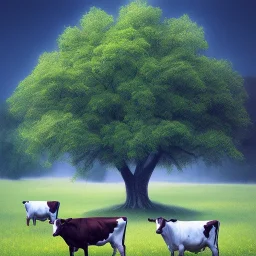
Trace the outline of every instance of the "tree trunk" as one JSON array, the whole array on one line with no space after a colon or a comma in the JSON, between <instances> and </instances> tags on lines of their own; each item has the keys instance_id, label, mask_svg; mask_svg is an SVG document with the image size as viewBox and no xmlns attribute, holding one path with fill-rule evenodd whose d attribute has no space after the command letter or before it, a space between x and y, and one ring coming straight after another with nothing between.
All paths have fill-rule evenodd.
<instances>
[{"instance_id":1,"label":"tree trunk","mask_svg":"<svg viewBox=\"0 0 256 256\"><path fill-rule=\"evenodd\" d=\"M153 205L149 198L148 193L148 181L146 181L140 178L133 175L133 177L128 180L124 180L126 189L126 200L124 205L122 206L125 208L135 209L139 208L144 209L152 208L154 206Z\"/></svg>"},{"instance_id":2,"label":"tree trunk","mask_svg":"<svg viewBox=\"0 0 256 256\"><path fill-rule=\"evenodd\" d=\"M150 200L148 194L148 186L150 178L160 158L159 152L154 154L150 154L145 161L143 161L137 165L134 174L130 170L128 166L124 163L122 167L118 168L124 180L126 189L126 200L124 204L121 208L130 209L150 209L154 208L154 204Z\"/></svg>"}]
</instances>

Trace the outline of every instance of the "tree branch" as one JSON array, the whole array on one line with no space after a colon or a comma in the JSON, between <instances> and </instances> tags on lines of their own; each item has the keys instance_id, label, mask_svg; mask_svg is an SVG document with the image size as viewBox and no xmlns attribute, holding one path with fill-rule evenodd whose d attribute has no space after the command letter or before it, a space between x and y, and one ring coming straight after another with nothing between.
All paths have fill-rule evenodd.
<instances>
[{"instance_id":1,"label":"tree branch","mask_svg":"<svg viewBox=\"0 0 256 256\"><path fill-rule=\"evenodd\" d=\"M129 167L124 160L121 166L116 166L116 167L119 171L120 172L123 179L125 180L133 178L133 175Z\"/></svg>"},{"instance_id":2,"label":"tree branch","mask_svg":"<svg viewBox=\"0 0 256 256\"><path fill-rule=\"evenodd\" d=\"M182 169L182 168L178 162L173 156L169 155L169 156L172 160L174 164L177 168L177 169L181 171Z\"/></svg>"},{"instance_id":3,"label":"tree branch","mask_svg":"<svg viewBox=\"0 0 256 256\"><path fill-rule=\"evenodd\" d=\"M197 155L182 148L177 146L174 146L169 148L172 149L178 150L188 155L192 156L196 159L200 156L197 156Z\"/></svg>"},{"instance_id":4,"label":"tree branch","mask_svg":"<svg viewBox=\"0 0 256 256\"><path fill-rule=\"evenodd\" d=\"M148 176L149 179L152 174L161 157L162 153L163 152L157 151L159 152L151 152L146 159L137 164L134 175L137 176L144 176L144 175Z\"/></svg>"}]
</instances>

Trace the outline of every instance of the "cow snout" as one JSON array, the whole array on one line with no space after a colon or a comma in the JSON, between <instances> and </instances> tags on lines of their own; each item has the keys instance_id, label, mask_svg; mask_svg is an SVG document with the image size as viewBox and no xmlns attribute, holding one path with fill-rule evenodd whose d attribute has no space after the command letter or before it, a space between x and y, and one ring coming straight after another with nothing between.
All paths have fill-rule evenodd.
<instances>
[{"instance_id":1,"label":"cow snout","mask_svg":"<svg viewBox=\"0 0 256 256\"><path fill-rule=\"evenodd\" d=\"M158 229L159 230L156 230L157 235L158 234L161 234L162 232L162 231Z\"/></svg>"},{"instance_id":2,"label":"cow snout","mask_svg":"<svg viewBox=\"0 0 256 256\"><path fill-rule=\"evenodd\" d=\"M53 237L58 236L58 234L56 234L56 231L53 235Z\"/></svg>"}]
</instances>

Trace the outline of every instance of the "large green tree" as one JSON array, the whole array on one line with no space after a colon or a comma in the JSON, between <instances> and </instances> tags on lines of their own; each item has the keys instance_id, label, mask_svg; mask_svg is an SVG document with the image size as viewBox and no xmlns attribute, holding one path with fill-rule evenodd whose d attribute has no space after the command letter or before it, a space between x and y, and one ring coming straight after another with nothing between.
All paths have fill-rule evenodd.
<instances>
[{"instance_id":1,"label":"large green tree","mask_svg":"<svg viewBox=\"0 0 256 256\"><path fill-rule=\"evenodd\" d=\"M249 120L244 105L246 98L242 77L233 70L229 62L206 57L203 52L208 47L204 37L204 31L186 15L179 18L162 19L161 9L153 7L142 1L135 1L121 8L117 20L99 8L93 8L81 18L80 26L68 27L58 39L58 51L42 54L37 65L31 74L21 82L9 100L12 113L24 120L19 130L29 153L48 151L48 160L53 161L68 151L74 165L86 173L95 160L116 167L123 178L126 189L126 201L123 207L134 208L146 208L153 207L148 195L148 184L155 167L159 165L183 167L199 158L208 163L219 163L224 157L240 159L242 155L237 148L240 131L248 125Z\"/></svg>"},{"instance_id":2,"label":"large green tree","mask_svg":"<svg viewBox=\"0 0 256 256\"><path fill-rule=\"evenodd\" d=\"M17 179L23 177L34 176L38 176L43 174L47 171L44 167L39 164L39 159L27 154L24 151L23 144L19 137L17 133L17 128L19 123L17 119L10 115L7 105L4 101L0 105L0 178Z\"/></svg>"}]
</instances>

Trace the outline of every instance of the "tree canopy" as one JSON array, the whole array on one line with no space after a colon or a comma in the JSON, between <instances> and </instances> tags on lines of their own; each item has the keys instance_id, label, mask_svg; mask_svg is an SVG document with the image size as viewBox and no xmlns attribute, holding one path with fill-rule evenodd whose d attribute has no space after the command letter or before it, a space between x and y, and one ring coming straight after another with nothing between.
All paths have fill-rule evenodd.
<instances>
[{"instance_id":1,"label":"tree canopy","mask_svg":"<svg viewBox=\"0 0 256 256\"><path fill-rule=\"evenodd\" d=\"M45 168L39 164L39 160L32 157L24 152L23 144L18 135L16 129L19 123L14 117L10 115L7 105L5 103L1 103L0 108L0 178L18 179L25 176L33 176L42 174L46 172Z\"/></svg>"},{"instance_id":2,"label":"tree canopy","mask_svg":"<svg viewBox=\"0 0 256 256\"><path fill-rule=\"evenodd\" d=\"M27 152L33 153L47 151L49 160L54 160L68 151L74 164L83 168L89 168L96 159L105 164L111 164L119 169L130 164L140 165L149 161L154 154L159 156L156 164L161 163L169 166L174 165L181 168L199 157L208 163L216 163L227 157L239 159L242 155L237 148L240 130L248 126L249 120L244 104L246 97L242 78L232 67L231 63L225 60L219 60L205 56L204 52L208 46L204 36L204 31L186 15L177 18L163 19L161 9L153 7L142 1L136 1L120 8L119 15L117 19L100 9L94 7L81 18L79 26L67 27L58 39L58 51L41 54L37 65L29 76L22 81L8 100L12 113L22 120L19 131L27 146Z\"/></svg>"}]
</instances>

